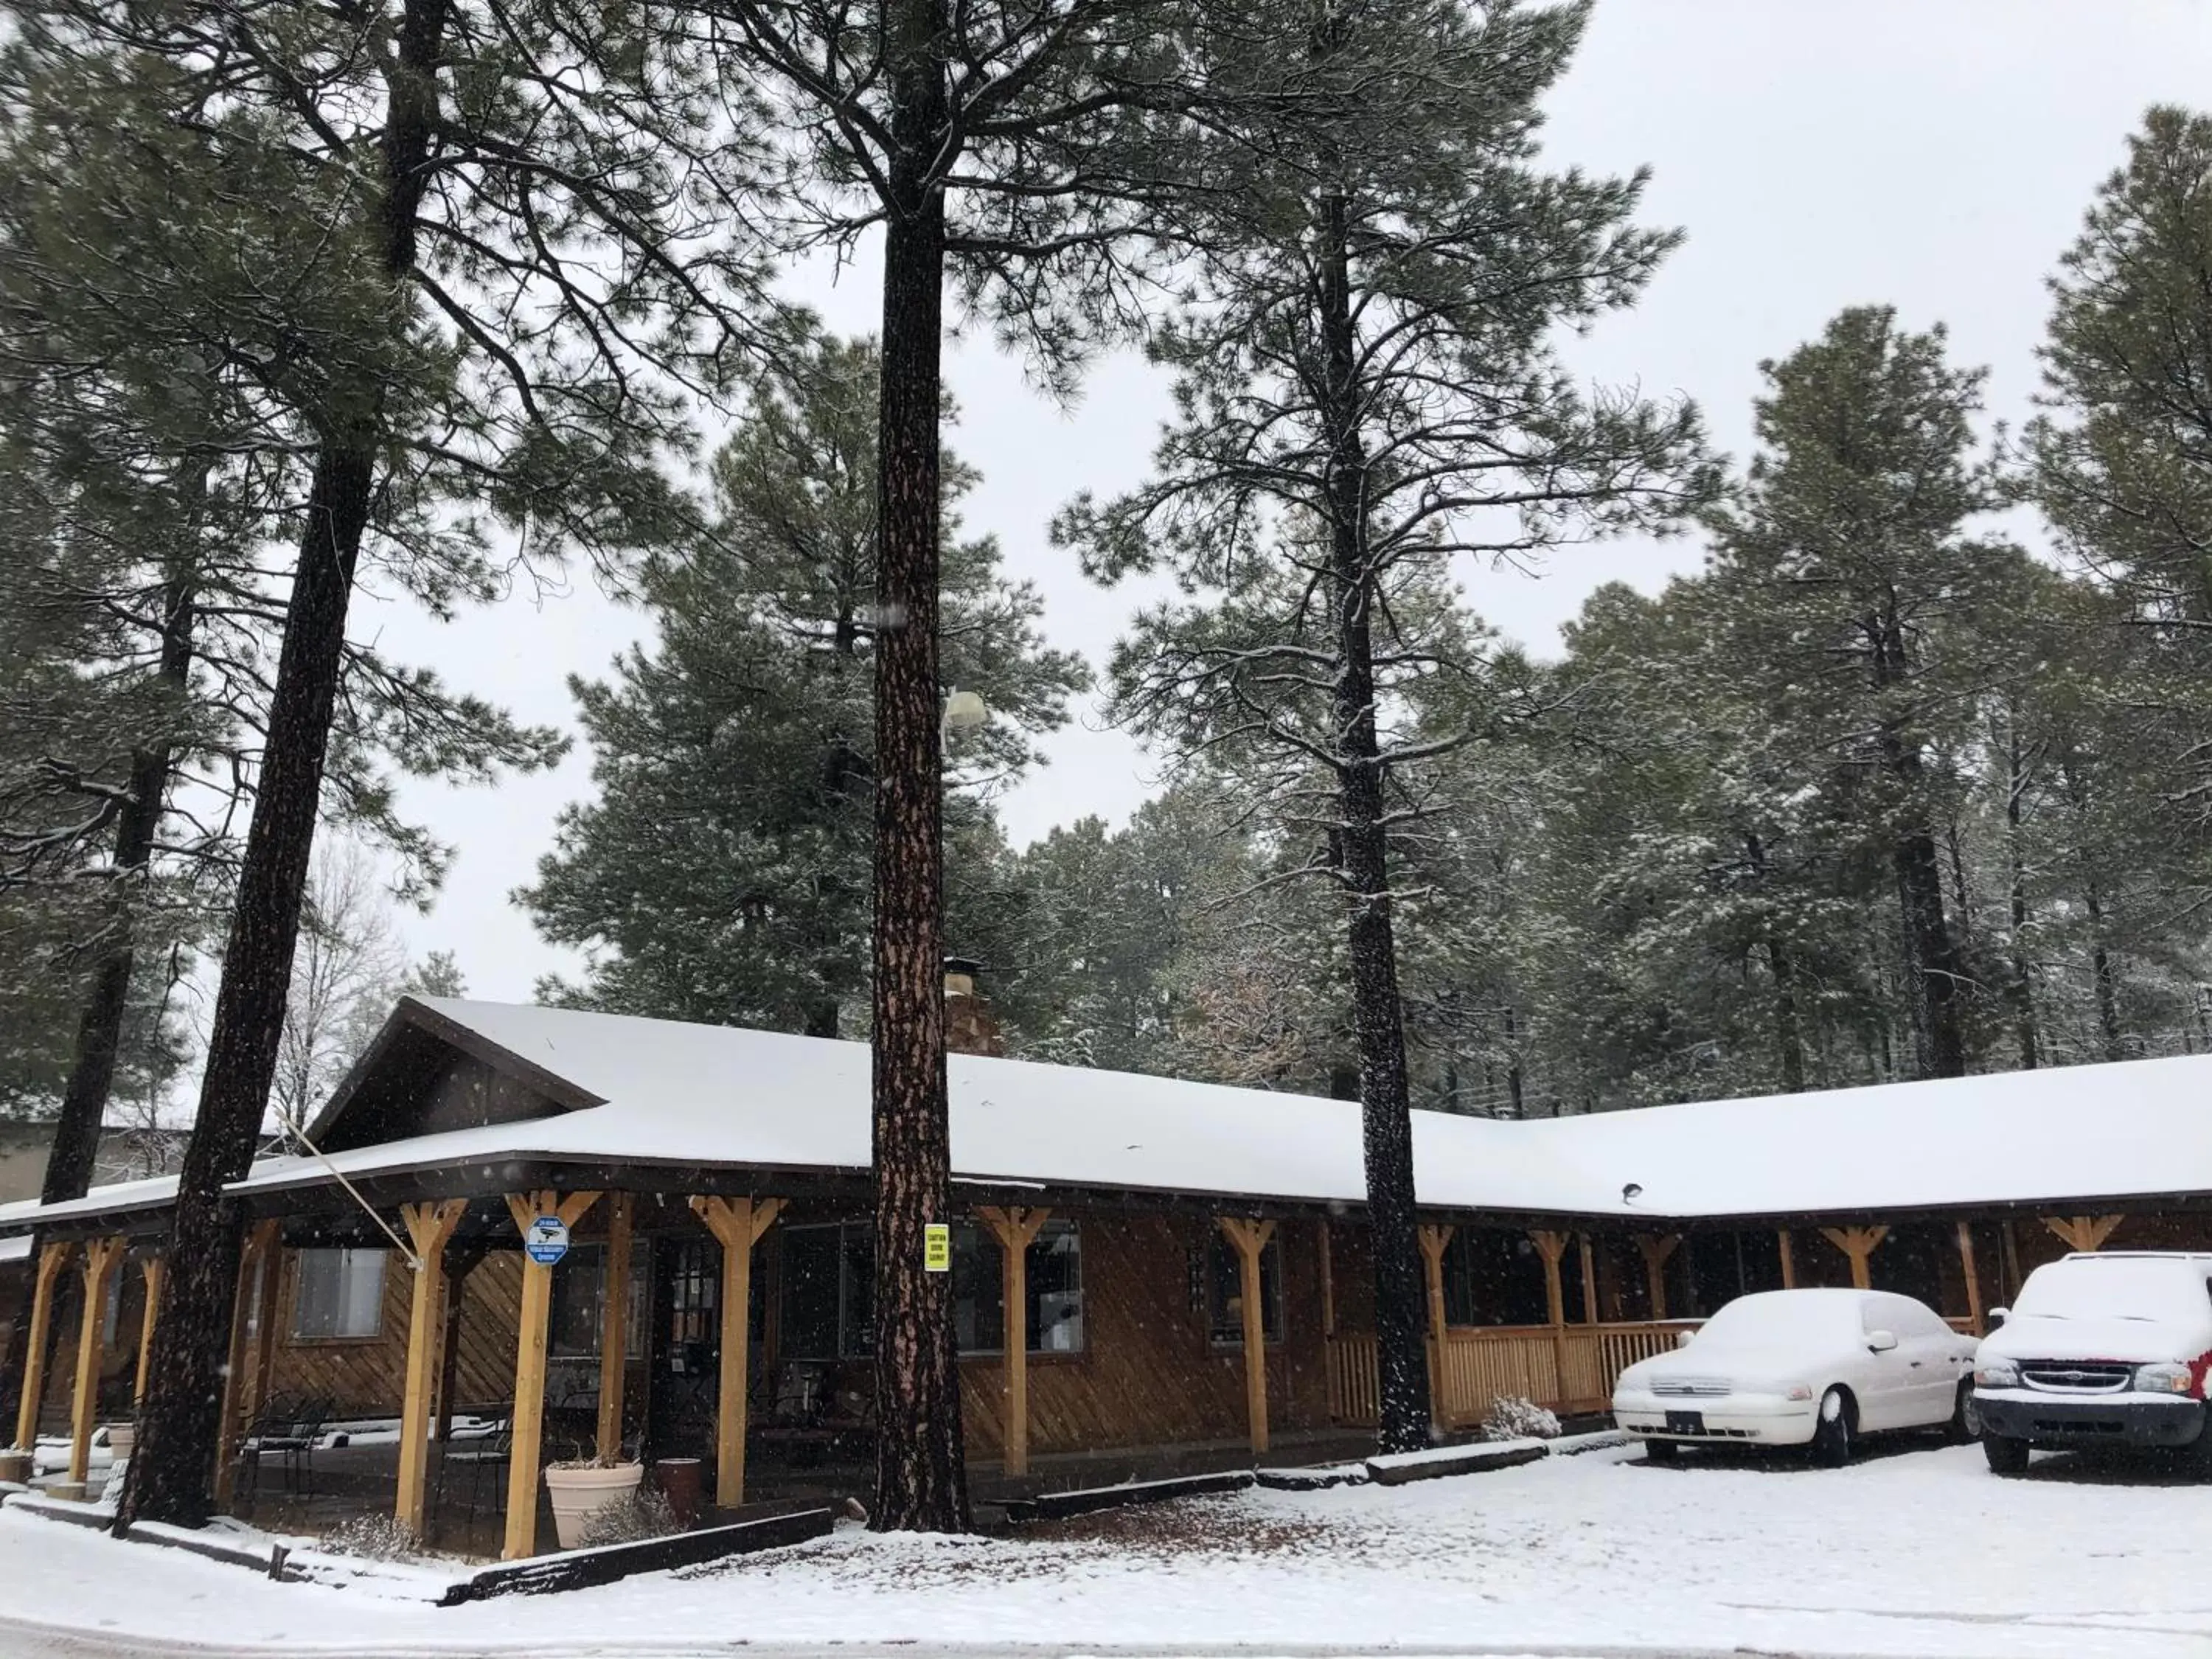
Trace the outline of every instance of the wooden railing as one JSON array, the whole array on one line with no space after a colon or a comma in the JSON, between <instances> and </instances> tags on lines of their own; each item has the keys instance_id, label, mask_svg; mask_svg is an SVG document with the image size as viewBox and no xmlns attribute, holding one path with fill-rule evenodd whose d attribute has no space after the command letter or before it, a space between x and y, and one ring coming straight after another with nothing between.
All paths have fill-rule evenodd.
<instances>
[{"instance_id":1,"label":"wooden railing","mask_svg":"<svg viewBox=\"0 0 2212 1659\"><path fill-rule=\"evenodd\" d=\"M1448 1333L1440 1355L1433 1356L1437 1419L1449 1429L1480 1425L1499 1398L1522 1397L1557 1411L1587 1412L1605 1410L1618 1376L1632 1363L1674 1348L1680 1333L1696 1328L1692 1322L1455 1328ZM1352 1425L1374 1422L1378 1410L1376 1343L1372 1336L1338 1336L1329 1339L1329 1396L1333 1419Z\"/></svg>"},{"instance_id":2,"label":"wooden railing","mask_svg":"<svg viewBox=\"0 0 2212 1659\"><path fill-rule=\"evenodd\" d=\"M1329 1412L1333 1422L1351 1425L1373 1425L1379 1418L1379 1367L1376 1340L1372 1335L1335 1335L1327 1341Z\"/></svg>"}]
</instances>

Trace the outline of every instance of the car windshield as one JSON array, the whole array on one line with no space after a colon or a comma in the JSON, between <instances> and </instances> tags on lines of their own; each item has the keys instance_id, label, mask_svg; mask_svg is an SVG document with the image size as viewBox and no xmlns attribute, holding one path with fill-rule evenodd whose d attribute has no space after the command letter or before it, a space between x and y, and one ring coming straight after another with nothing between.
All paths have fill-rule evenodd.
<instances>
[{"instance_id":1,"label":"car windshield","mask_svg":"<svg viewBox=\"0 0 2212 1659\"><path fill-rule=\"evenodd\" d=\"M1754 1293L1729 1303L1711 1317L1693 1340L1693 1347L1796 1346L1808 1342L1850 1340L1856 1336L1857 1307L1853 1300L1822 1292L1782 1291Z\"/></svg>"},{"instance_id":2,"label":"car windshield","mask_svg":"<svg viewBox=\"0 0 2212 1659\"><path fill-rule=\"evenodd\" d=\"M2029 1276L2012 1310L2014 1316L2054 1319L2121 1319L2157 1321L2204 1315L2209 1307L2206 1264L2175 1261L2109 1259L2061 1261L2043 1266Z\"/></svg>"}]
</instances>

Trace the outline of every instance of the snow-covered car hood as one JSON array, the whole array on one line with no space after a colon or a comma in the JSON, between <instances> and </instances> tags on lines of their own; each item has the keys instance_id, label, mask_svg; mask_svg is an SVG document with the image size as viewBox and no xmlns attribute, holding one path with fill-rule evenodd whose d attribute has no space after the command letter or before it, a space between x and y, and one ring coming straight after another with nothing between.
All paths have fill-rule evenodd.
<instances>
[{"instance_id":1,"label":"snow-covered car hood","mask_svg":"<svg viewBox=\"0 0 2212 1659\"><path fill-rule=\"evenodd\" d=\"M1641 1361L1624 1370L1616 1387L1644 1390L1663 1382L1724 1381L1732 1386L1747 1388L1798 1380L1810 1369L1819 1369L1831 1356L1798 1347L1735 1346L1702 1347L1693 1343L1691 1346Z\"/></svg>"},{"instance_id":2,"label":"snow-covered car hood","mask_svg":"<svg viewBox=\"0 0 2212 1659\"><path fill-rule=\"evenodd\" d=\"M2203 1322L2078 1316L2060 1317L2017 1314L1981 1341L1976 1363L1984 1358L2106 1360L2137 1364L2197 1360L2212 1346L2212 1326Z\"/></svg>"}]
</instances>

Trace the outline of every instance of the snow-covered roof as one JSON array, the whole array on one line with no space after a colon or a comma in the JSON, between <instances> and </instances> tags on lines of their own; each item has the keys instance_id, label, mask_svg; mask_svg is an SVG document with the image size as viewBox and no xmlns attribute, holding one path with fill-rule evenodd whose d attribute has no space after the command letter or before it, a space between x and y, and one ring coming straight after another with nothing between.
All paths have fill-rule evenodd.
<instances>
[{"instance_id":1,"label":"snow-covered roof","mask_svg":"<svg viewBox=\"0 0 2212 1659\"><path fill-rule=\"evenodd\" d=\"M174 1175L94 1187L82 1198L43 1206L35 1199L0 1206L0 1227L33 1222L46 1224L113 1214L165 1209L173 1202L178 1182Z\"/></svg>"},{"instance_id":2,"label":"snow-covered roof","mask_svg":"<svg viewBox=\"0 0 2212 1659\"><path fill-rule=\"evenodd\" d=\"M1430 1209L1659 1219L1844 1214L2212 1193L2212 1057L2185 1057L1519 1121L1414 1114L1419 1200ZM425 999L422 1006L502 1053L552 1074L603 1103L548 1117L416 1137L313 1158L264 1159L234 1190L250 1193L324 1184L332 1166L350 1178L532 1160L859 1173L869 1162L869 1049L855 1042L526 1006ZM954 1177L969 1182L1359 1205L1365 1198L1358 1107L1342 1101L1031 1062L953 1054L949 1060ZM173 1181L100 1189L74 1206L0 1206L0 1227L167 1197Z\"/></svg>"}]
</instances>

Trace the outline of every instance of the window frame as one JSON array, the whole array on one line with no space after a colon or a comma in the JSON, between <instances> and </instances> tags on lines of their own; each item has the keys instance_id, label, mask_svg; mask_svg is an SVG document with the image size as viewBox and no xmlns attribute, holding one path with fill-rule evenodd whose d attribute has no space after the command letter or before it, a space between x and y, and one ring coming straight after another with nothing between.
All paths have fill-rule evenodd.
<instances>
[{"instance_id":1,"label":"window frame","mask_svg":"<svg viewBox=\"0 0 2212 1659\"><path fill-rule=\"evenodd\" d=\"M291 1345L322 1346L374 1344L385 1339L384 1303L389 1285L391 1249L368 1246L313 1246L294 1252L290 1316L287 1324L287 1340ZM372 1328L365 1332L336 1329L329 1333L313 1333L301 1330L309 1285L309 1259L319 1256L339 1258L339 1307L333 1311L332 1322L337 1325L343 1312L345 1276L353 1258L373 1257L378 1261L375 1293L368 1303L373 1316Z\"/></svg>"},{"instance_id":2,"label":"window frame","mask_svg":"<svg viewBox=\"0 0 2212 1659\"><path fill-rule=\"evenodd\" d=\"M872 1258L873 1229L870 1221L840 1220L795 1223L783 1228L784 1235L826 1234L834 1236L836 1273L836 1351L829 1354L800 1354L780 1346L778 1358L796 1363L839 1364L865 1361L873 1357L854 1311L870 1299L854 1291L858 1256L864 1252ZM1056 1217L1047 1222L1030 1247L1033 1251L1049 1238L1074 1237L1075 1285L1079 1340L1072 1348L1036 1346L1042 1328L1033 1319L1028 1322L1026 1355L1032 1361L1066 1362L1081 1358L1089 1352L1088 1308L1083 1295L1082 1234L1079 1219ZM976 1246L988 1241L994 1259L1000 1247L994 1235L977 1222L956 1222L955 1260L964 1232L971 1256L987 1254ZM1004 1359L1005 1309L1000 1307L1000 1339L989 1346L959 1347L958 1358ZM994 1259L988 1282L993 1295L1003 1286L1003 1262ZM792 1294L788 1267L781 1268L777 1295L780 1302ZM1025 1274L1025 1284L1034 1286L1034 1278ZM1030 1289L1032 1312L1036 1292ZM790 1321L783 1321L787 1336Z\"/></svg>"},{"instance_id":3,"label":"window frame","mask_svg":"<svg viewBox=\"0 0 2212 1659\"><path fill-rule=\"evenodd\" d=\"M1068 1362L1082 1358L1089 1352L1088 1304L1085 1296L1082 1230L1076 1218L1055 1217L1046 1220L1026 1250L1036 1251L1049 1239L1073 1239L1074 1288L1073 1291L1079 1340L1073 1347L1046 1347L1037 1345L1043 1328L1033 1317L1025 1319L1025 1358L1030 1361ZM989 1243L998 1271L992 1275L992 1287L1000 1294L999 1341L990 1346L962 1346L959 1358L1003 1360L1007 1348L1004 1341L1006 1313L1003 1304L1003 1246L989 1228L970 1222L956 1224L955 1260L958 1259L958 1228L967 1228L975 1241ZM1033 1316L1038 1294L1035 1273L1030 1271L1025 1252L1024 1287L1031 1304L1026 1313Z\"/></svg>"},{"instance_id":4,"label":"window frame","mask_svg":"<svg viewBox=\"0 0 2212 1659\"><path fill-rule=\"evenodd\" d=\"M552 1271L555 1276L554 1305L549 1310L548 1358L565 1360L599 1359L602 1353L609 1246L604 1239L577 1243ZM624 1294L624 1364L643 1362L647 1357L646 1340L650 1285L650 1252L633 1249ZM563 1270L580 1267L586 1256L592 1260L589 1291L571 1291L569 1294L586 1296L591 1303L587 1345L579 1347L562 1346L557 1339L559 1302L562 1285L576 1284L574 1270L564 1281Z\"/></svg>"},{"instance_id":5,"label":"window frame","mask_svg":"<svg viewBox=\"0 0 2212 1659\"><path fill-rule=\"evenodd\" d=\"M1241 1260L1236 1249L1217 1227L1211 1231L1208 1247L1206 1308L1206 1339L1210 1352L1241 1353L1244 1348L1241 1310L1232 1336L1220 1334L1228 1325L1229 1295L1223 1290L1223 1280L1215 1266L1225 1258L1231 1279L1240 1285L1237 1296L1241 1299ZM1289 1340L1288 1303L1284 1253L1279 1233L1269 1237L1260 1252L1263 1345L1269 1348L1282 1346ZM1266 1317L1271 1278L1275 1316L1272 1323Z\"/></svg>"}]
</instances>

